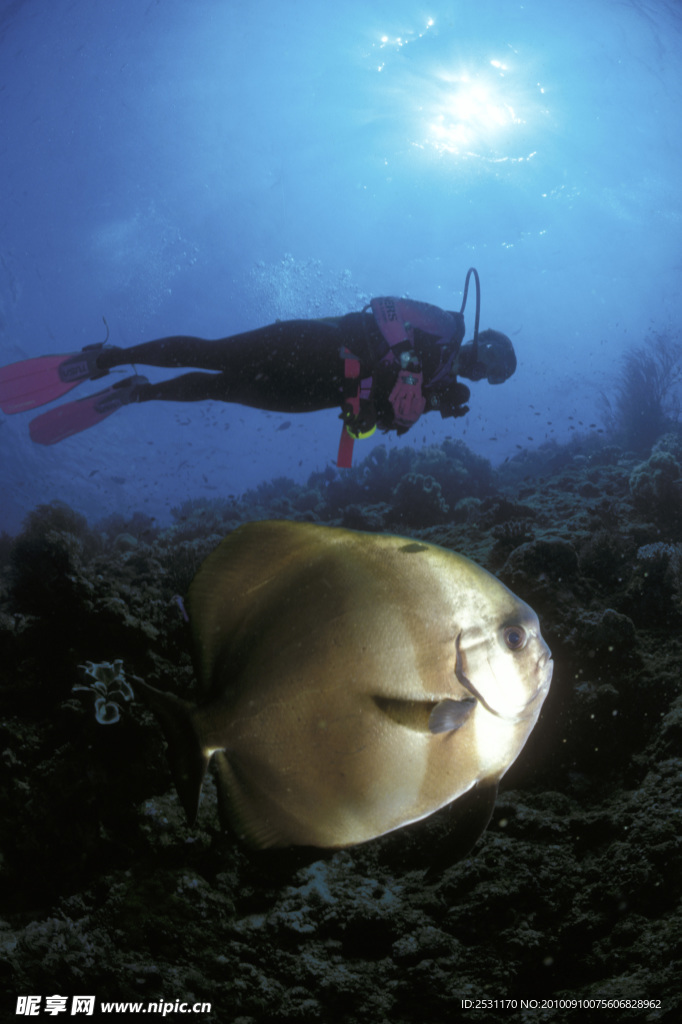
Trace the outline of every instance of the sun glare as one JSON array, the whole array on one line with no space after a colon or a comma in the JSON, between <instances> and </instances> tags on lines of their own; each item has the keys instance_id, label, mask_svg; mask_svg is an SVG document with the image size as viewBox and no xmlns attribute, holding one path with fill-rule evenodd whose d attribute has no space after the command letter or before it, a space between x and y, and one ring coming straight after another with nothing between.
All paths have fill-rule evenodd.
<instances>
[{"instance_id":1,"label":"sun glare","mask_svg":"<svg viewBox=\"0 0 682 1024\"><path fill-rule=\"evenodd\" d=\"M424 94L419 108L420 124L413 142L416 147L464 158L475 158L492 163L528 161L537 153L527 151L529 140L537 134L540 118L548 115L543 88L539 83L523 83L512 63L491 59L479 66L455 71L441 71L431 78L431 84Z\"/></svg>"},{"instance_id":2,"label":"sun glare","mask_svg":"<svg viewBox=\"0 0 682 1024\"><path fill-rule=\"evenodd\" d=\"M437 90L436 109L425 113L428 119L426 142L442 152L458 153L483 146L494 148L495 138L506 130L525 122L505 94L504 84L477 74L474 78L466 72L458 75L441 74ZM500 66L499 62L491 62L495 66Z\"/></svg>"},{"instance_id":3,"label":"sun glare","mask_svg":"<svg viewBox=\"0 0 682 1024\"><path fill-rule=\"evenodd\" d=\"M528 161L536 154L530 150L539 126L539 118L548 115L543 88L539 82L527 82L528 64L510 42L501 55L487 54L475 43L455 53L431 17L418 27L403 27L402 34L378 33L372 45L372 58L382 55L375 67L390 80L391 100L400 105L401 120L407 127L410 145L421 149L465 159L476 159L492 163ZM444 59L444 39L449 53Z\"/></svg>"}]
</instances>

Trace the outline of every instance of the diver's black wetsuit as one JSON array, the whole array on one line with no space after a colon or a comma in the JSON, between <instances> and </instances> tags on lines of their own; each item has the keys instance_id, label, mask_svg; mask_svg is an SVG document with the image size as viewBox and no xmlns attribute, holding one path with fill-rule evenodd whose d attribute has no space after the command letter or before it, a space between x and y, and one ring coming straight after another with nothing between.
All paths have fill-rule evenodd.
<instances>
[{"instance_id":1,"label":"diver's black wetsuit","mask_svg":"<svg viewBox=\"0 0 682 1024\"><path fill-rule=\"evenodd\" d=\"M323 319L281 321L261 328L213 341L189 336L171 336L127 348L104 348L97 358L97 369L107 370L127 363L173 368L196 366L212 372L191 372L163 382L138 384L135 401L163 400L185 402L212 400L235 403L275 412L298 413L344 407L347 391L345 350L360 362L360 378L372 378L371 419L383 431L394 429L401 435L410 427L396 423L390 396L397 377L397 365L388 365L382 359L388 347L372 313L364 311ZM464 415L470 390L452 378L432 393L426 411L439 408L442 415ZM424 370L424 381L430 380L439 363L440 351L432 335L414 328L414 346Z\"/></svg>"},{"instance_id":2,"label":"diver's black wetsuit","mask_svg":"<svg viewBox=\"0 0 682 1024\"><path fill-rule=\"evenodd\" d=\"M352 313L338 318L284 321L218 340L209 340L188 336L174 336L151 341L129 348L105 348L97 359L98 368L106 369L125 364L139 364L173 368L196 366L213 373L192 372L168 381L140 386L139 400L195 401L214 400L241 404L275 412L296 413L339 407L343 400L345 365L340 351L345 346L360 360L363 372L370 373L377 360L383 340L371 313Z\"/></svg>"}]
</instances>

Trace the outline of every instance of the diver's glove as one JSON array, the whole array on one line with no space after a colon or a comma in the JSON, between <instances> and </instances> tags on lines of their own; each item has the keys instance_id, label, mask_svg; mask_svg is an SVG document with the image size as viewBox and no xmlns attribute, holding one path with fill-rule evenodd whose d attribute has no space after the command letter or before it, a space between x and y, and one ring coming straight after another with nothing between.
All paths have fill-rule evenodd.
<instances>
[{"instance_id":1,"label":"diver's glove","mask_svg":"<svg viewBox=\"0 0 682 1024\"><path fill-rule=\"evenodd\" d=\"M419 371L415 371L408 368L399 371L396 383L389 396L389 400L393 408L395 425L400 428L409 429L418 419L424 411L426 402L422 392L423 374Z\"/></svg>"},{"instance_id":2,"label":"diver's glove","mask_svg":"<svg viewBox=\"0 0 682 1024\"><path fill-rule=\"evenodd\" d=\"M468 402L471 393L469 388L455 380L445 391L431 394L430 403L433 408L438 408L443 419L451 417L458 418L464 416L469 412Z\"/></svg>"}]
</instances>

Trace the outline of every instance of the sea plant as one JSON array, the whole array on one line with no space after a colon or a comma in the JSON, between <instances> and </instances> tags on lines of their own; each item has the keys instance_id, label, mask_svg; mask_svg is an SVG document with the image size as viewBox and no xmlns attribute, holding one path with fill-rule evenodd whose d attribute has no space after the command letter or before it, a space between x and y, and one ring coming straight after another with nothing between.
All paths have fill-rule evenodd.
<instances>
[{"instance_id":1,"label":"sea plant","mask_svg":"<svg viewBox=\"0 0 682 1024\"><path fill-rule=\"evenodd\" d=\"M682 389L682 336L668 331L652 334L644 346L632 348L623 354L615 383L615 391L610 397L602 393L603 417L609 430L620 443L635 451L647 451L659 436L679 421Z\"/></svg>"},{"instance_id":2,"label":"sea plant","mask_svg":"<svg viewBox=\"0 0 682 1024\"><path fill-rule=\"evenodd\" d=\"M84 681L71 687L73 692L82 691L89 692L95 695L94 707L96 720L101 724L113 724L121 718L121 701L128 702L134 699L134 693L131 684L126 678L122 659L112 662L94 663L90 661L78 666ZM132 676L133 681L139 677Z\"/></svg>"}]
</instances>

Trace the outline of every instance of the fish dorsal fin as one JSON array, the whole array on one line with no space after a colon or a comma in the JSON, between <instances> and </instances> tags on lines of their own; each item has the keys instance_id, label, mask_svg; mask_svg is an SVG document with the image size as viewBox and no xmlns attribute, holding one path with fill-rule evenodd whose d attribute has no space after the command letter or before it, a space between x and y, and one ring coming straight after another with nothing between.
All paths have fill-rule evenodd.
<instances>
[{"instance_id":1,"label":"fish dorsal fin","mask_svg":"<svg viewBox=\"0 0 682 1024\"><path fill-rule=\"evenodd\" d=\"M283 586L291 585L285 570L290 565L303 564L302 553L310 554L312 542L310 528L311 524L271 520L246 524L229 534L204 561L195 576L188 592L187 604L198 662L198 670L205 692L210 692L216 666L226 655L226 647L234 642L238 651L243 629L248 628L249 616L253 608L262 609L266 602L276 602ZM344 532L329 530L319 536L319 544L328 543L330 534ZM232 660L231 650L227 660Z\"/></svg>"}]
</instances>

